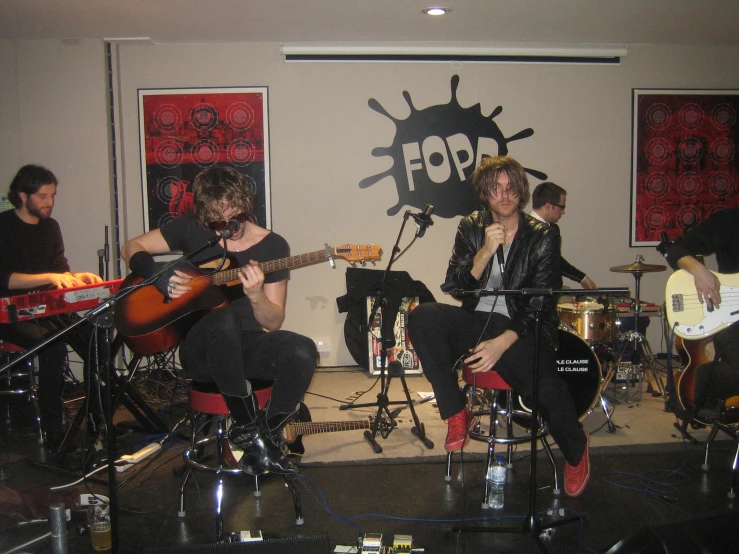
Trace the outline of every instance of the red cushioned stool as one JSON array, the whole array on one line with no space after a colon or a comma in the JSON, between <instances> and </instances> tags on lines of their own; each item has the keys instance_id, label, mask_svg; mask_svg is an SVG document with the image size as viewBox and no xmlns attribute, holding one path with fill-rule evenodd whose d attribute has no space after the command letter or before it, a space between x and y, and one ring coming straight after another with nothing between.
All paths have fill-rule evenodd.
<instances>
[{"instance_id":1,"label":"red cushioned stool","mask_svg":"<svg viewBox=\"0 0 739 554\"><path fill-rule=\"evenodd\" d=\"M496 371L473 373L465 363L462 374L466 387L468 405L473 419L479 419L469 434L470 439L488 443L486 476L495 460L495 444L501 444L507 446L507 467L512 468L513 445L529 443L531 439L531 413L514 409L512 389ZM548 425L540 419L537 434L554 470L553 493L558 496L560 492L555 462L547 439ZM447 457L445 481L451 481L451 468L453 452L448 452ZM506 431L505 436L498 436L498 425L505 423ZM482 416L489 416L488 429L483 429L481 422ZM528 433L523 435L514 433L514 424L522 428ZM501 392L505 394L502 406L500 400ZM487 504L483 501L483 507L487 509ZM485 490L485 499L489 495Z\"/></svg>"},{"instance_id":2,"label":"red cushioned stool","mask_svg":"<svg viewBox=\"0 0 739 554\"><path fill-rule=\"evenodd\" d=\"M188 388L189 397L190 419L192 428L190 445L183 454L186 466L186 472L179 493L179 517L185 517L185 488L193 470L215 472L218 479L215 493L216 505L216 530L218 542L223 540L222 502L224 493L223 475L245 475L238 467L228 442L227 425L230 412L220 392L216 392L192 383ZM303 525L304 521L299 496L289 475L283 475L287 487L292 494L297 525ZM260 409L264 409L271 396L272 387L252 391L258 401ZM206 446L214 442L216 446L217 465L207 465L203 456ZM253 476L254 484L254 497L258 499L261 495L259 476ZM210 424L216 425L213 433L209 433Z\"/></svg>"},{"instance_id":3,"label":"red cushioned stool","mask_svg":"<svg viewBox=\"0 0 739 554\"><path fill-rule=\"evenodd\" d=\"M22 396L26 395L33 408L38 429L38 440L42 443L44 438L41 426L41 416L38 401L38 384L37 380L38 370L38 359L36 355L26 358L25 362L9 369L0 376L3 383L0 387L0 396ZM15 354L25 351L25 349L14 344L0 340L0 366L10 362ZM5 415L6 423L10 424L10 407L8 406Z\"/></svg>"}]
</instances>

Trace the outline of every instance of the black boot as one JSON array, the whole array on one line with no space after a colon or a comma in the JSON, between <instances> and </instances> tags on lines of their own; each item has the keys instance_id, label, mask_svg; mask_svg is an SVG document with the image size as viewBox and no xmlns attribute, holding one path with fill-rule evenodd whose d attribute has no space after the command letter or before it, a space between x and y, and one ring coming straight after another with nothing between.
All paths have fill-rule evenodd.
<instances>
[{"instance_id":1,"label":"black boot","mask_svg":"<svg viewBox=\"0 0 739 554\"><path fill-rule=\"evenodd\" d=\"M257 400L253 394L245 397L230 396L223 394L224 398L229 409L234 423L229 430L229 441L244 452L238 466L246 473L253 475L258 475L268 472L284 474L292 474L297 473L297 468L286 456L279 445L274 440L271 434L263 411L258 409Z\"/></svg>"},{"instance_id":2,"label":"black boot","mask_svg":"<svg viewBox=\"0 0 739 554\"><path fill-rule=\"evenodd\" d=\"M301 405L299 403L293 412L285 413L278 413L270 416L267 421L268 426L271 435L275 443L279 445L282 451L286 455L291 455L291 452L283 434L283 431L286 425L291 422L296 414L298 414Z\"/></svg>"}]
</instances>

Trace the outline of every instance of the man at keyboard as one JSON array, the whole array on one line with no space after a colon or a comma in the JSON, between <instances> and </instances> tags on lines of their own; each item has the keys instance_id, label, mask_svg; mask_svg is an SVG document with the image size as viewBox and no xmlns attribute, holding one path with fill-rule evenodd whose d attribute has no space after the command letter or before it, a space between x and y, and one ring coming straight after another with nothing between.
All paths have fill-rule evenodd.
<instances>
[{"instance_id":1,"label":"man at keyboard","mask_svg":"<svg viewBox=\"0 0 739 554\"><path fill-rule=\"evenodd\" d=\"M91 273L71 273L64 249L64 245L59 224L51 218L58 182L53 173L44 167L27 164L19 170L10 185L8 197L15 209L0 213L0 297L46 288L67 288L102 282L100 277ZM39 352L39 407L47 447L55 451L63 440L62 403L63 371L68 349L64 342L56 341ZM24 348L33 347L48 334L56 330L51 317L0 325L0 339ZM85 359L88 343L80 333L70 333L64 337Z\"/></svg>"}]
</instances>

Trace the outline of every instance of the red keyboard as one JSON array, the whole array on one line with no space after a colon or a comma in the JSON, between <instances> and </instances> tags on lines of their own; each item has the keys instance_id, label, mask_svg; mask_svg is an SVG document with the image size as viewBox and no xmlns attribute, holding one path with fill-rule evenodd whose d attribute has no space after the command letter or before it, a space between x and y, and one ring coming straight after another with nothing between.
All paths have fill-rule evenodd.
<instances>
[{"instance_id":1,"label":"red keyboard","mask_svg":"<svg viewBox=\"0 0 739 554\"><path fill-rule=\"evenodd\" d=\"M78 287L34 292L20 295L0 298L0 323L10 323L60 314L88 310L98 306L101 302L119 289L123 279L119 279Z\"/></svg>"}]
</instances>

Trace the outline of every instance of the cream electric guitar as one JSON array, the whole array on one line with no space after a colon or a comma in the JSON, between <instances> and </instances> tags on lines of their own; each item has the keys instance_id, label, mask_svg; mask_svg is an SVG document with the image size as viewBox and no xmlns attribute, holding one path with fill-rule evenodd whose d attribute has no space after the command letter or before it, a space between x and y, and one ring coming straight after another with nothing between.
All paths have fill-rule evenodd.
<instances>
[{"instance_id":1,"label":"cream electric guitar","mask_svg":"<svg viewBox=\"0 0 739 554\"><path fill-rule=\"evenodd\" d=\"M705 303L701 303L698 299L693 276L685 270L677 270L668 280L666 287L666 299L665 308L667 320L677 336L687 340L708 337L727 327L731 324L739 320L739 274L724 274L713 272L719 280L721 300L720 307L709 312Z\"/></svg>"}]
</instances>

